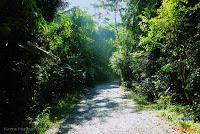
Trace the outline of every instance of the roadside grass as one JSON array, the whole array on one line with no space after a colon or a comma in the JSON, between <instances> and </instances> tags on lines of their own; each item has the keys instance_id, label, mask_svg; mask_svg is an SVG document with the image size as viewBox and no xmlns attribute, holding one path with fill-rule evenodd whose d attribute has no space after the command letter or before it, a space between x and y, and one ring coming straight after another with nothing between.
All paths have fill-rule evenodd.
<instances>
[{"instance_id":1,"label":"roadside grass","mask_svg":"<svg viewBox=\"0 0 200 134\"><path fill-rule=\"evenodd\" d=\"M166 120L171 124L174 126L174 130L184 133L189 134L200 134L200 123L195 122L193 119L193 117L194 117L192 113L190 113L190 109L189 106L184 106L176 104L172 104L168 101L169 99L169 97L164 97L157 101L153 103L151 103L147 101L145 96L137 95L133 93L130 95L130 99L134 101L138 104L136 107L137 110L147 110L156 112L161 117L165 120Z\"/></svg>"},{"instance_id":2,"label":"roadside grass","mask_svg":"<svg viewBox=\"0 0 200 134\"><path fill-rule=\"evenodd\" d=\"M35 123L34 121L35 127L36 127L39 134L44 134L47 129L55 125L60 125L58 124L62 123L62 119L71 113L74 109L77 104L78 103L79 103L82 97L87 93L88 89L83 89L85 90L80 90L65 94L64 97L61 98L56 101L55 102L51 107L46 107L37 117Z\"/></svg>"}]
</instances>

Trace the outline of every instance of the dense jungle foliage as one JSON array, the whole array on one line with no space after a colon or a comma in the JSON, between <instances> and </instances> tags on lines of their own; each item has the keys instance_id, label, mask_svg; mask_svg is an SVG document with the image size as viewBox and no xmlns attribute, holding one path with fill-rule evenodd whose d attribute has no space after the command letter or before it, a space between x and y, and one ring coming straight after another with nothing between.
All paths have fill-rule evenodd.
<instances>
[{"instance_id":1,"label":"dense jungle foliage","mask_svg":"<svg viewBox=\"0 0 200 134\"><path fill-rule=\"evenodd\" d=\"M113 71L121 77L121 83L129 89L140 95L144 95L148 101L155 102L162 98L174 104L180 104L189 107L190 113L193 114L196 121L200 121L200 4L199 0L99 0L100 4L95 6L115 13L115 25L105 25L101 27L97 27L92 17L87 12L77 8L68 9L63 12L59 12L63 7L67 8L68 4L58 0L2 0L0 2L0 108L0 127L32 127L34 120L42 110L49 106L67 93L81 90L85 87L91 86L98 82L113 80L115 76ZM116 19L117 13L121 14L122 22L118 23Z\"/></svg>"},{"instance_id":2,"label":"dense jungle foliage","mask_svg":"<svg viewBox=\"0 0 200 134\"><path fill-rule=\"evenodd\" d=\"M85 87L90 86L97 82L107 81L112 80L114 76L111 69L109 67L109 59L115 49L112 44L113 40L115 39L115 35L111 28L106 26L97 28L91 16L85 12L75 7L64 12L57 12L57 9L61 9L63 6L67 6L68 3L64 3L58 0L1 0L0 3L0 83L0 123L1 129L7 127L31 127L34 120L41 111L52 104L59 98L65 95L65 93L72 92L76 90L80 90Z\"/></svg>"},{"instance_id":3,"label":"dense jungle foliage","mask_svg":"<svg viewBox=\"0 0 200 134\"><path fill-rule=\"evenodd\" d=\"M200 2L197 0L132 0L128 2L125 2L127 8L117 8L113 9L120 12L122 16L122 25L118 24L118 38L116 42L117 51L114 52L112 59L112 67L122 78L122 84L136 93L145 96L148 101L153 102L159 99L164 98L174 104L181 104L189 107L189 113L195 115L195 120L200 120ZM108 7L115 5L117 0L113 1L103 1L104 5Z\"/></svg>"}]
</instances>

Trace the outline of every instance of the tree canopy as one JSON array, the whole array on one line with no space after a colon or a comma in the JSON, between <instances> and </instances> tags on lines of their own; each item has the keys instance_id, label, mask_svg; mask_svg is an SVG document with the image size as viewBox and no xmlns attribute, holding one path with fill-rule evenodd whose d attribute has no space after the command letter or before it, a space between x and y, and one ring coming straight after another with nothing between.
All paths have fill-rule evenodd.
<instances>
[{"instance_id":1,"label":"tree canopy","mask_svg":"<svg viewBox=\"0 0 200 134\"><path fill-rule=\"evenodd\" d=\"M69 9L68 2L64 2L60 0L1 0L0 5L0 101L0 127L30 127L35 125L34 120L44 108L50 106L59 98L63 97L67 93L71 93L93 85L98 82L103 82L113 80L120 77L122 85L137 94L146 96L147 100L151 102L155 102L159 99L165 97L169 97L171 103L184 105L188 105L196 121L200 121L200 33L200 2L197 0L133 0L99 0L100 3L93 4L97 8L101 8L107 12L114 12L115 18L115 24L106 24L98 26L93 17L84 10L77 7ZM117 22L117 14L121 14L121 21Z\"/></svg>"},{"instance_id":2,"label":"tree canopy","mask_svg":"<svg viewBox=\"0 0 200 134\"><path fill-rule=\"evenodd\" d=\"M199 73L199 30L200 4L198 1L178 0L154 0L150 1L140 0L130 0L132 1L126 2L127 6L122 17L122 24L124 25L119 28L119 37L116 41L117 51L114 52L112 66L122 78L122 83L129 88L134 90L135 92L146 96L149 101L154 101L164 96L170 96L171 102L186 105L190 105L191 109L193 109L193 113L196 113L196 120L199 120L199 104L200 100Z\"/></svg>"}]
</instances>

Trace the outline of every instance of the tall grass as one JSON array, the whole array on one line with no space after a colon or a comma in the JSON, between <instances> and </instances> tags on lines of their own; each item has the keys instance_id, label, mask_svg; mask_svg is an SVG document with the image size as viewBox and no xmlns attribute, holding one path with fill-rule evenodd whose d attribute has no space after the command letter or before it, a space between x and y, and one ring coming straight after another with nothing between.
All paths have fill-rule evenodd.
<instances>
[{"instance_id":1,"label":"tall grass","mask_svg":"<svg viewBox=\"0 0 200 134\"><path fill-rule=\"evenodd\" d=\"M63 121L64 117L65 117L72 112L77 103L79 102L82 97L87 91L86 89L84 90L80 90L73 92L65 94L64 97L63 97L59 99L51 106L46 107L37 117L34 123L36 128L37 128L39 134L44 134L46 130L54 125L58 125Z\"/></svg>"}]
</instances>

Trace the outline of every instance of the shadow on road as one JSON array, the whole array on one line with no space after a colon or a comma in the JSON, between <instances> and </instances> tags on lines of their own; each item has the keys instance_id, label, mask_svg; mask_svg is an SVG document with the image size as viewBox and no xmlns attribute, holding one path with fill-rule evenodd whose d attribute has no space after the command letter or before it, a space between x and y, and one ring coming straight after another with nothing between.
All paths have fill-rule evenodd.
<instances>
[{"instance_id":1,"label":"shadow on road","mask_svg":"<svg viewBox=\"0 0 200 134\"><path fill-rule=\"evenodd\" d=\"M110 91L108 90L112 90L114 89L119 90L119 85L118 87L117 83L105 83L107 84L102 84L98 85L84 97L80 103L75 107L75 109L72 114L70 114L60 126L59 131L59 133L68 133L69 130L72 129L72 126L78 126L83 124L83 123L93 119L93 118L97 118L103 121L103 118L111 116L109 113L120 109L120 102L114 101L117 99L123 99L128 97L126 96L116 96L116 99L115 96L111 98L108 94L108 97L107 95Z\"/></svg>"}]
</instances>

